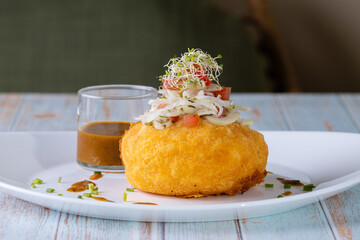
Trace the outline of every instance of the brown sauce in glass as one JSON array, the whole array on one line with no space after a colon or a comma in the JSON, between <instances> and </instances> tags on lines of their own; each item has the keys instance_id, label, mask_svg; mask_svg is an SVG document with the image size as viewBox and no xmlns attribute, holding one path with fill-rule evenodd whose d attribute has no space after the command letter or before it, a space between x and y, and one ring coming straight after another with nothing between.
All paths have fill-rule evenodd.
<instances>
[{"instance_id":1,"label":"brown sauce in glass","mask_svg":"<svg viewBox=\"0 0 360 240\"><path fill-rule=\"evenodd\" d=\"M292 192L290 191L288 191L283 193L280 195L287 196L288 196L292 194Z\"/></svg>"},{"instance_id":2,"label":"brown sauce in glass","mask_svg":"<svg viewBox=\"0 0 360 240\"><path fill-rule=\"evenodd\" d=\"M122 165L122 162L120 158L119 145L119 141L124 133L130 126L130 122L102 121L93 122L86 125L80 130L78 131L77 146L77 160L81 162L89 164L107 166L118 165Z\"/></svg>"},{"instance_id":3,"label":"brown sauce in glass","mask_svg":"<svg viewBox=\"0 0 360 240\"><path fill-rule=\"evenodd\" d=\"M291 184L291 186L296 186L298 187L303 186L305 185L298 180L287 180L283 178L277 178L277 180L278 180L283 184Z\"/></svg>"},{"instance_id":4,"label":"brown sauce in glass","mask_svg":"<svg viewBox=\"0 0 360 240\"><path fill-rule=\"evenodd\" d=\"M97 180L102 177L104 176L100 173L96 173L89 177L90 180Z\"/></svg>"},{"instance_id":5,"label":"brown sauce in glass","mask_svg":"<svg viewBox=\"0 0 360 240\"><path fill-rule=\"evenodd\" d=\"M148 202L135 202L132 204L136 204L149 205L159 205L154 203Z\"/></svg>"},{"instance_id":6,"label":"brown sauce in glass","mask_svg":"<svg viewBox=\"0 0 360 240\"><path fill-rule=\"evenodd\" d=\"M72 184L70 188L67 189L68 192L81 192L87 190L87 188L86 188L90 183L94 184L95 187L96 185L96 184L90 181L86 180Z\"/></svg>"},{"instance_id":7,"label":"brown sauce in glass","mask_svg":"<svg viewBox=\"0 0 360 240\"><path fill-rule=\"evenodd\" d=\"M91 198L98 201L115 202L102 197L98 197L92 196L89 198Z\"/></svg>"}]
</instances>

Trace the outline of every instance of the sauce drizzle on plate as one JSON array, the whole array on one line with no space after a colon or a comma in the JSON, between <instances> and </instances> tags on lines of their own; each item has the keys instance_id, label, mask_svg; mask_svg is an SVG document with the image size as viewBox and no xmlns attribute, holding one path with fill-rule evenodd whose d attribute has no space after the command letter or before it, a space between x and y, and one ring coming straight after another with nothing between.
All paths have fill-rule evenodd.
<instances>
[{"instance_id":1,"label":"sauce drizzle on plate","mask_svg":"<svg viewBox=\"0 0 360 240\"><path fill-rule=\"evenodd\" d=\"M287 180L283 178L277 178L277 180L278 180L283 184L291 184L291 186L296 186L298 187L303 186L305 185L298 180Z\"/></svg>"},{"instance_id":2,"label":"sauce drizzle on plate","mask_svg":"<svg viewBox=\"0 0 360 240\"><path fill-rule=\"evenodd\" d=\"M136 204L149 205L159 205L154 203L148 202L135 202L132 204Z\"/></svg>"},{"instance_id":3,"label":"sauce drizzle on plate","mask_svg":"<svg viewBox=\"0 0 360 240\"><path fill-rule=\"evenodd\" d=\"M92 196L89 198L91 198L98 201L113 202L114 202L114 201L106 199L107 198L99 197Z\"/></svg>"},{"instance_id":4,"label":"sauce drizzle on plate","mask_svg":"<svg viewBox=\"0 0 360 240\"><path fill-rule=\"evenodd\" d=\"M87 190L87 188L86 188L90 183L94 184L95 187L97 185L93 182L87 180L83 180L85 181L78 182L71 185L71 187L66 190L69 192L81 192Z\"/></svg>"},{"instance_id":5,"label":"sauce drizzle on plate","mask_svg":"<svg viewBox=\"0 0 360 240\"><path fill-rule=\"evenodd\" d=\"M96 173L89 177L90 180L97 180L102 177L104 176L100 173Z\"/></svg>"}]
</instances>

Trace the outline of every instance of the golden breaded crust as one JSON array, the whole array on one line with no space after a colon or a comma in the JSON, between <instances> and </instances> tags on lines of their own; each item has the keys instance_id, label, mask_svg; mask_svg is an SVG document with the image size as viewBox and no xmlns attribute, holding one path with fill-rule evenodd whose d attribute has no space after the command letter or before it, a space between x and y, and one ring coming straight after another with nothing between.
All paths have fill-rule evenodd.
<instances>
[{"instance_id":1,"label":"golden breaded crust","mask_svg":"<svg viewBox=\"0 0 360 240\"><path fill-rule=\"evenodd\" d=\"M184 127L181 120L170 127L163 130L156 129L152 126L145 126L139 122L133 125L125 134L120 143L120 150L127 179L132 186L143 191L157 194L195 197L222 194L234 195L239 191L244 192L253 186L261 182L266 175L266 168L268 149L262 134L247 127L242 126L238 123L222 126L216 125L201 119L197 127Z\"/></svg>"}]
</instances>

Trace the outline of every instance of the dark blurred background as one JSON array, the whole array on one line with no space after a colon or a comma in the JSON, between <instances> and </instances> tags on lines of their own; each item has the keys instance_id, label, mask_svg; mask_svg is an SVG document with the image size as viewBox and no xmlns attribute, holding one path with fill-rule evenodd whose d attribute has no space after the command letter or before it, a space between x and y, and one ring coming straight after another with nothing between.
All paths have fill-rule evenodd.
<instances>
[{"instance_id":1,"label":"dark blurred background","mask_svg":"<svg viewBox=\"0 0 360 240\"><path fill-rule=\"evenodd\" d=\"M100 1L88 0L56 0L52 1L40 0L1 0L0 8L0 92L75 92L80 88L91 85L108 84L135 84L159 86L158 76L164 74L164 66L171 57L178 56L189 48L200 48L214 56L220 53L224 56L220 61L224 66L224 71L220 79L223 85L232 86L233 91L242 92L335 91L360 91L359 48L359 30L356 29L357 23L352 26L338 24L337 13L338 6L348 6L334 0L298 3L286 3L282 1L246 0L135 0L131 1L115 0ZM327 13L322 6L333 4L331 13ZM357 36L352 38L350 29L358 32ZM345 27L349 29L346 36L341 29ZM352 2L359 10L360 4L353 0ZM355 14L355 10L349 7L349 13Z\"/></svg>"}]
</instances>

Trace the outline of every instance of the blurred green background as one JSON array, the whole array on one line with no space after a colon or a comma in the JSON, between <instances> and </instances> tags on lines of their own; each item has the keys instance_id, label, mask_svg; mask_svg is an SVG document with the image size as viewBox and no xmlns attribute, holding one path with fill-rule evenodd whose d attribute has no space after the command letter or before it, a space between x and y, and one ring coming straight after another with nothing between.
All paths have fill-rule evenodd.
<instances>
[{"instance_id":1,"label":"blurred green background","mask_svg":"<svg viewBox=\"0 0 360 240\"><path fill-rule=\"evenodd\" d=\"M200 48L214 56L221 53L223 57L220 61L224 66L224 71L220 79L223 85L232 86L234 92L262 92L271 90L271 85L265 75L264 62L256 50L248 28L243 24L240 18L228 13L220 8L213 1L147 0L121 1L111 0L105 1L83 0L72 1L68 0L54 1L36 0L32 1L20 0L1 0L0 8L0 92L75 92L84 86L104 84L134 84L160 86L157 76L162 75L165 69L163 67L171 57L178 56L189 48Z\"/></svg>"}]
</instances>

